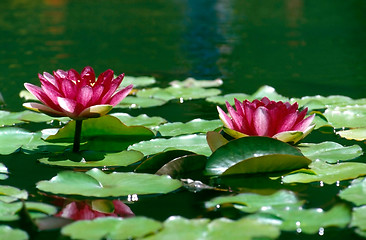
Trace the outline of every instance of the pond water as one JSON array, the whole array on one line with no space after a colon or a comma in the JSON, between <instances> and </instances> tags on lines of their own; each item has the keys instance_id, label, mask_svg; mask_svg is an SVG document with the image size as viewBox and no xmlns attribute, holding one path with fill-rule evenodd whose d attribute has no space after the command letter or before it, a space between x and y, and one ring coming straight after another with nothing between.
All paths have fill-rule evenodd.
<instances>
[{"instance_id":1,"label":"pond water","mask_svg":"<svg viewBox=\"0 0 366 240\"><path fill-rule=\"evenodd\" d=\"M23 111L22 102L19 95L25 81L38 85L37 73L73 68L79 71L85 66L90 65L99 73L108 69L131 76L154 76L161 87L166 87L171 80L183 80L189 77L211 80L221 78L224 84L220 88L223 93L241 92L251 94L264 85L271 85L279 93L288 97L343 95L355 98L366 97L366 2L362 0L322 0L268 0L264 1L240 0L157 0L153 1L141 0L95 0L6 0L0 2L0 91L6 103L4 110L13 111ZM213 217L219 213L209 213L202 211L202 203L222 193L205 191L194 194L182 191L155 198L147 198L135 203L132 208L136 215L143 215L162 221L173 215L195 218L203 215ZM9 178L5 183L26 189L32 193L36 193L35 184L38 180L51 179L60 169L33 163L36 161L21 161L20 155L1 156L1 161L5 162L10 171L14 171L14 178ZM161 116L170 121L188 121L195 118L218 119L215 104L192 101L185 105L169 104L151 109L125 110L135 116L142 113ZM328 207L339 188L333 185L324 187L314 184L311 188L301 193L318 196L308 203L309 207ZM323 236L315 236L323 239L358 239L354 232L334 230ZM306 234L285 233L280 239L316 239ZM309 141L317 141L323 137L315 135ZM237 218L237 211L224 214ZM29 129L40 129L40 125L31 125ZM46 233L38 239L49 237Z\"/></svg>"}]
</instances>

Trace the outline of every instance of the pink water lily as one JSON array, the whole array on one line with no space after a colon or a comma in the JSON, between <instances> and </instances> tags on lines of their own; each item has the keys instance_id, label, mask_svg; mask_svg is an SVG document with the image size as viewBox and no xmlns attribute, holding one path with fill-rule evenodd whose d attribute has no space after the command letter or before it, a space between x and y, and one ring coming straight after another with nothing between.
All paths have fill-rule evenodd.
<instances>
[{"instance_id":1,"label":"pink water lily","mask_svg":"<svg viewBox=\"0 0 366 240\"><path fill-rule=\"evenodd\" d=\"M74 68L67 71L59 70L55 71L52 75L46 72L38 75L41 83L41 87L28 83L24 84L25 88L37 98L41 103L32 102L24 103L23 106L29 109L44 113L51 116L66 116L76 120L81 120L90 118L103 116L126 97L132 89L133 85L128 86L119 91L116 91L124 77L124 73L114 79L114 72L109 69L102 73L96 78L94 71L91 67L87 66L82 71L80 75Z\"/></svg>"},{"instance_id":2,"label":"pink water lily","mask_svg":"<svg viewBox=\"0 0 366 240\"><path fill-rule=\"evenodd\" d=\"M74 201L69 203L65 206L63 208L60 212L56 214L56 216L76 220L91 220L96 218L109 216L116 217L131 217L135 215L128 206L119 200L112 200L113 208L111 212L106 212L98 211L97 209L93 209L92 205L85 201Z\"/></svg>"},{"instance_id":3,"label":"pink water lily","mask_svg":"<svg viewBox=\"0 0 366 240\"><path fill-rule=\"evenodd\" d=\"M291 105L289 102L280 102L270 101L266 96L260 100L255 100L251 102L247 100L241 102L235 98L235 106L236 110L226 101L226 106L229 113L230 117L219 107L217 107L220 118L223 122L227 133L235 138L249 136L263 136L272 137L287 142L296 142L302 139L312 131L315 125L311 123L316 115L312 115L306 118L307 108L299 111L297 102Z\"/></svg>"}]
</instances>

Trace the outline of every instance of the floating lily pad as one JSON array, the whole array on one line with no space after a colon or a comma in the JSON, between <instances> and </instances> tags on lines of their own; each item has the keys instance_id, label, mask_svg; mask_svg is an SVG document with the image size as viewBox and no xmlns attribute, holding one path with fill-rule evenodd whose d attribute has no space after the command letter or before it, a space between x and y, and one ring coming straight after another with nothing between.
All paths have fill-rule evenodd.
<instances>
[{"instance_id":1,"label":"floating lily pad","mask_svg":"<svg viewBox=\"0 0 366 240\"><path fill-rule=\"evenodd\" d=\"M359 207L353 208L352 216L352 220L350 226L352 227L356 227L358 228L356 232L360 234L361 236L365 236L366 232L366 206L363 206Z\"/></svg>"},{"instance_id":2,"label":"floating lily pad","mask_svg":"<svg viewBox=\"0 0 366 240\"><path fill-rule=\"evenodd\" d=\"M243 101L247 99L251 101L252 100L252 96L242 93L232 93L221 96L215 96L207 98L206 101L215 103L216 104L224 105L227 100L231 105L234 105L234 100L235 98L239 100L239 101Z\"/></svg>"},{"instance_id":3,"label":"floating lily pad","mask_svg":"<svg viewBox=\"0 0 366 240\"><path fill-rule=\"evenodd\" d=\"M0 221L14 221L19 219L19 216L17 215L17 211L18 213L22 207L22 203L18 201L19 202L14 202L8 203L1 201L0 202Z\"/></svg>"},{"instance_id":4,"label":"floating lily pad","mask_svg":"<svg viewBox=\"0 0 366 240\"><path fill-rule=\"evenodd\" d=\"M150 240L171 239L191 239L214 240L228 239L233 240L237 240L264 239L275 239L281 234L277 227L251 219L245 219L245 218L235 221L223 218L221 218L211 221L208 219L195 219L189 220L182 217L173 216L164 221L164 228L159 232L144 239Z\"/></svg>"},{"instance_id":5,"label":"floating lily pad","mask_svg":"<svg viewBox=\"0 0 366 240\"><path fill-rule=\"evenodd\" d=\"M363 153L362 149L359 145L345 146L345 147L335 142L331 142L327 141L322 143L317 144L313 143L303 143L298 146L302 153L307 157L313 161L317 159L330 163L335 163L339 161L351 160L362 155Z\"/></svg>"},{"instance_id":6,"label":"floating lily pad","mask_svg":"<svg viewBox=\"0 0 366 240\"><path fill-rule=\"evenodd\" d=\"M137 162L141 160L144 156L143 154L137 151L125 151L114 153L108 153L89 151L82 151L79 153L65 152L61 154L54 155L47 158L43 158L39 159L40 162L45 164L58 166L69 167L87 168L100 167L114 167L127 166Z\"/></svg>"},{"instance_id":7,"label":"floating lily pad","mask_svg":"<svg viewBox=\"0 0 366 240\"><path fill-rule=\"evenodd\" d=\"M337 205L325 212L322 208L310 209L304 209L301 207L292 207L280 209L274 208L268 208L262 209L261 213L249 217L251 218L258 219L258 221L280 223L280 229L286 231L295 231L299 233L313 234L318 233L321 228L324 230L327 227L337 227L341 228L346 227L349 223L351 219L351 215L350 211L346 205Z\"/></svg>"},{"instance_id":8,"label":"floating lily pad","mask_svg":"<svg viewBox=\"0 0 366 240\"><path fill-rule=\"evenodd\" d=\"M43 130L42 132L38 132L32 133L32 135L30 141L26 144L22 145L21 150L25 153L29 154L34 153L41 153L64 152L67 148L71 146L71 144L67 143L55 143L47 142L42 139L43 135ZM53 133L57 133L57 128L55 132ZM50 129L45 129L45 131L49 130Z\"/></svg>"},{"instance_id":9,"label":"floating lily pad","mask_svg":"<svg viewBox=\"0 0 366 240\"><path fill-rule=\"evenodd\" d=\"M180 99L187 100L203 98L214 96L215 96L221 93L222 92L218 89L214 89L214 88L207 89L199 87L186 88L176 87L160 88L157 87L149 89L144 89L142 90L137 92L137 97L151 98L160 99L167 101L174 99Z\"/></svg>"},{"instance_id":10,"label":"floating lily pad","mask_svg":"<svg viewBox=\"0 0 366 240\"><path fill-rule=\"evenodd\" d=\"M94 118L88 119L83 121L82 130L81 134L82 138L93 138L100 137L98 138L108 137L106 138L115 137L120 137L129 138L136 137L148 138L154 136L153 132L147 128L142 126L135 126L129 127L124 124L117 118L109 115L106 115L99 118ZM57 141L55 142L63 141L67 141L72 142L73 140L75 129L75 121L71 121L58 131L57 134L47 137L46 141Z\"/></svg>"},{"instance_id":11,"label":"floating lily pad","mask_svg":"<svg viewBox=\"0 0 366 240\"><path fill-rule=\"evenodd\" d=\"M337 131L336 134L337 134L343 138L345 138L349 140L353 140L362 141L366 140L366 127L362 127L364 128L356 128L347 130Z\"/></svg>"},{"instance_id":12,"label":"floating lily pad","mask_svg":"<svg viewBox=\"0 0 366 240\"><path fill-rule=\"evenodd\" d=\"M19 114L19 118L21 121L30 122L49 122L57 120L58 121L62 123L67 123L71 119L67 117L61 117L57 118L49 116L45 114L26 110L27 111L20 112Z\"/></svg>"},{"instance_id":13,"label":"floating lily pad","mask_svg":"<svg viewBox=\"0 0 366 240\"><path fill-rule=\"evenodd\" d=\"M20 120L21 112L16 112L0 111L0 126L11 126L16 124L23 123L23 122L24 121Z\"/></svg>"},{"instance_id":14,"label":"floating lily pad","mask_svg":"<svg viewBox=\"0 0 366 240\"><path fill-rule=\"evenodd\" d=\"M0 201L2 201L8 203L13 202L20 199L25 200L28 198L28 192L24 190L21 190L17 188L10 186L4 185L0 185Z\"/></svg>"},{"instance_id":15,"label":"floating lily pad","mask_svg":"<svg viewBox=\"0 0 366 240\"><path fill-rule=\"evenodd\" d=\"M56 214L58 209L54 206L49 204L47 204L40 202L31 202L27 201L26 203L25 201L25 206L32 219L41 218L42 218Z\"/></svg>"},{"instance_id":16,"label":"floating lily pad","mask_svg":"<svg viewBox=\"0 0 366 240\"><path fill-rule=\"evenodd\" d=\"M20 128L8 127L3 127L5 128L0 128L0 154L4 154L4 155L13 153L17 150L22 146L28 144L32 138L33 134L34 133L32 133Z\"/></svg>"},{"instance_id":17,"label":"floating lily pad","mask_svg":"<svg viewBox=\"0 0 366 240\"><path fill-rule=\"evenodd\" d=\"M24 231L19 229L14 229L9 226L5 225L0 225L0 235L2 239L21 240L25 240L29 239L29 238L28 234Z\"/></svg>"},{"instance_id":18,"label":"floating lily pad","mask_svg":"<svg viewBox=\"0 0 366 240\"><path fill-rule=\"evenodd\" d=\"M162 124L167 122L164 118L158 117L150 117L145 114L142 114L136 117L133 117L126 113L114 113L109 115L116 117L117 118L123 123L128 126L138 126L153 127L158 126Z\"/></svg>"},{"instance_id":19,"label":"floating lily pad","mask_svg":"<svg viewBox=\"0 0 366 240\"><path fill-rule=\"evenodd\" d=\"M27 101L30 100L37 100L38 102L38 99L32 94L28 91L26 90L21 90L19 94L19 97L22 98Z\"/></svg>"},{"instance_id":20,"label":"floating lily pad","mask_svg":"<svg viewBox=\"0 0 366 240\"><path fill-rule=\"evenodd\" d=\"M206 208L210 208L215 207L218 205L227 204L233 204L235 208L239 209L239 210L244 212L251 213L256 212L262 209L271 208L282 209L290 206L295 207L299 207L303 205L304 201L299 201L293 192L282 190L270 195L261 195L253 193L244 193L233 196L227 196L217 197L205 203Z\"/></svg>"},{"instance_id":21,"label":"floating lily pad","mask_svg":"<svg viewBox=\"0 0 366 240\"><path fill-rule=\"evenodd\" d=\"M127 96L124 100L115 106L115 108L133 108L131 109L142 108L155 107L164 105L167 101L165 100L152 98L144 97Z\"/></svg>"},{"instance_id":22,"label":"floating lily pad","mask_svg":"<svg viewBox=\"0 0 366 240\"><path fill-rule=\"evenodd\" d=\"M7 174L9 173L7 167L2 163L0 163L0 180L4 180L8 178L8 175Z\"/></svg>"},{"instance_id":23,"label":"floating lily pad","mask_svg":"<svg viewBox=\"0 0 366 240\"><path fill-rule=\"evenodd\" d=\"M182 87L186 88L197 87L201 87L205 88L212 87L217 87L222 85L223 84L223 80L222 79L208 80L197 80L193 78L188 78L183 81L181 81L175 80L170 82L169 84L174 87Z\"/></svg>"},{"instance_id":24,"label":"floating lily pad","mask_svg":"<svg viewBox=\"0 0 366 240\"><path fill-rule=\"evenodd\" d=\"M252 95L253 100L254 99L260 99L264 97L266 97L273 101L289 101L289 99L277 93L275 89L274 88L270 86L265 85L261 87Z\"/></svg>"},{"instance_id":25,"label":"floating lily pad","mask_svg":"<svg viewBox=\"0 0 366 240\"><path fill-rule=\"evenodd\" d=\"M284 176L282 179L283 182L288 183L296 183L294 182L303 183L307 183L312 182L321 181L327 184L332 184L339 181L350 179L354 179L360 176L366 175L366 164L362 163L354 162L349 162L334 164L328 164L322 161L318 160L311 162L309 168L313 171L309 172L299 171L289 175Z\"/></svg>"},{"instance_id":26,"label":"floating lily pad","mask_svg":"<svg viewBox=\"0 0 366 240\"><path fill-rule=\"evenodd\" d=\"M353 180L350 186L343 190L339 192L339 197L345 200L353 203L358 206L366 204L366 179L364 178L360 178L362 179L357 179Z\"/></svg>"},{"instance_id":27,"label":"floating lily pad","mask_svg":"<svg viewBox=\"0 0 366 240\"><path fill-rule=\"evenodd\" d=\"M194 120L184 123L179 122L167 123L158 127L157 129L161 134L163 136L175 136L188 134L199 133L206 133L206 132L214 130L219 127L223 125L221 120L212 120L194 119Z\"/></svg>"},{"instance_id":28,"label":"floating lily pad","mask_svg":"<svg viewBox=\"0 0 366 240\"><path fill-rule=\"evenodd\" d=\"M327 108L324 113L324 115L327 119L330 124L336 128L351 127L349 128L366 127L366 121L365 123L366 113L366 104L364 105L360 105L356 104L358 105L352 105L340 107L338 106L330 108Z\"/></svg>"},{"instance_id":29,"label":"floating lily pad","mask_svg":"<svg viewBox=\"0 0 366 240\"><path fill-rule=\"evenodd\" d=\"M184 150L207 156L211 155L211 151L207 143L205 135L198 135L194 134L192 135L186 135L177 137L173 137L169 139L158 138L148 141L144 141L131 145L127 150L136 150L142 152L145 156L154 154L165 151L174 150Z\"/></svg>"},{"instance_id":30,"label":"floating lily pad","mask_svg":"<svg viewBox=\"0 0 366 240\"><path fill-rule=\"evenodd\" d=\"M68 236L74 239L87 240L109 239L111 240L132 239L141 238L147 235L155 232L159 230L162 226L160 222L144 217L135 217L122 219L122 218L105 217L103 218L97 218L93 220L83 220L75 222L66 226L62 228L61 232L64 236Z\"/></svg>"},{"instance_id":31,"label":"floating lily pad","mask_svg":"<svg viewBox=\"0 0 366 240\"><path fill-rule=\"evenodd\" d=\"M231 141L217 149L209 158L206 167L206 174L211 175L232 174L249 173L268 172L290 170L307 166L311 161L303 156L297 149L286 143L272 138L264 137L245 137Z\"/></svg>"},{"instance_id":32,"label":"floating lily pad","mask_svg":"<svg viewBox=\"0 0 366 240\"><path fill-rule=\"evenodd\" d=\"M344 96L338 95L334 95L326 97L318 95L314 96L307 96L300 98L293 98L292 97L291 102L296 102L301 106L307 107L309 110L318 109L324 109L328 107L350 104L354 102L352 98Z\"/></svg>"},{"instance_id":33,"label":"floating lily pad","mask_svg":"<svg viewBox=\"0 0 366 240\"><path fill-rule=\"evenodd\" d=\"M118 87L121 89L131 84L133 84L134 88L143 87L151 85L156 83L156 79L154 77L148 76L140 76L136 77L132 76L124 76L124 78L120 86Z\"/></svg>"},{"instance_id":34,"label":"floating lily pad","mask_svg":"<svg viewBox=\"0 0 366 240\"><path fill-rule=\"evenodd\" d=\"M61 172L48 181L41 181L37 183L37 188L42 191L58 194L81 195L85 196L104 197L112 196L113 197L126 196L134 194L142 195L145 194L164 194L175 190L181 187L180 181L172 179L167 176L159 176L150 174L128 173L121 173L115 172L107 174L98 169L95 168L85 173L70 171L65 171Z\"/></svg>"}]
</instances>

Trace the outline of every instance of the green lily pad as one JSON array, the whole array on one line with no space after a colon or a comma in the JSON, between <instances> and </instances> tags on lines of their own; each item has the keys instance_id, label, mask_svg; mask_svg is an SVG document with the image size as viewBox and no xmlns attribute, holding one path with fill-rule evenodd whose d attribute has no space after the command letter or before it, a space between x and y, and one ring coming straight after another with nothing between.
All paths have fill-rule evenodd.
<instances>
[{"instance_id":1,"label":"green lily pad","mask_svg":"<svg viewBox=\"0 0 366 240\"><path fill-rule=\"evenodd\" d=\"M143 238L147 240L168 239L191 239L214 240L228 239L235 240L265 239L275 239L281 234L278 228L269 224L259 222L255 220L243 218L239 220L235 221L223 218L221 218L211 221L208 219L195 219L189 220L182 217L173 216L164 221L164 227L159 233Z\"/></svg>"},{"instance_id":2,"label":"green lily pad","mask_svg":"<svg viewBox=\"0 0 366 240\"><path fill-rule=\"evenodd\" d=\"M224 145L229 142L225 137L218 132L212 131L208 131L206 134L206 136L207 142L212 152L214 152L220 147Z\"/></svg>"},{"instance_id":3,"label":"green lily pad","mask_svg":"<svg viewBox=\"0 0 366 240\"><path fill-rule=\"evenodd\" d=\"M221 93L222 92L218 89L214 89L214 88L207 89L199 87L186 88L176 87L160 88L157 87L149 89L144 89L137 92L137 97L150 98L161 99L167 101L174 99L178 99L187 100L204 98L208 97L215 96Z\"/></svg>"},{"instance_id":4,"label":"green lily pad","mask_svg":"<svg viewBox=\"0 0 366 240\"><path fill-rule=\"evenodd\" d=\"M321 181L327 184L332 184L338 181L346 180L350 179L354 179L360 176L366 175L366 164L362 163L354 162L349 162L334 164L328 164L320 160L316 160L311 163L309 167L312 172L296 171L292 174L287 175L282 178L282 181L286 183L305 183Z\"/></svg>"},{"instance_id":5,"label":"green lily pad","mask_svg":"<svg viewBox=\"0 0 366 240\"><path fill-rule=\"evenodd\" d=\"M143 154L137 151L125 151L114 153L107 153L88 151L82 151L79 153L65 152L61 154L54 155L47 158L43 158L39 159L40 162L45 164L52 165L56 166L85 168L102 167L114 167L127 166L137 162L141 160L144 156Z\"/></svg>"},{"instance_id":6,"label":"green lily pad","mask_svg":"<svg viewBox=\"0 0 366 240\"><path fill-rule=\"evenodd\" d=\"M362 127L364 128L357 128L346 130L337 131L336 134L337 134L343 138L345 138L349 140L353 140L362 141L366 140L366 127Z\"/></svg>"},{"instance_id":7,"label":"green lily pad","mask_svg":"<svg viewBox=\"0 0 366 240\"><path fill-rule=\"evenodd\" d=\"M71 119L67 117L60 117L58 118L49 116L45 114L26 110L27 111L20 112L19 114L19 118L21 121L30 122L49 122L57 120L58 121L62 123L67 123Z\"/></svg>"},{"instance_id":8,"label":"green lily pad","mask_svg":"<svg viewBox=\"0 0 366 240\"><path fill-rule=\"evenodd\" d=\"M5 128L0 128L0 154L7 155L5 154L10 154L14 152L24 145L28 144L32 138L33 134L34 133L32 133L20 128L8 127L3 127Z\"/></svg>"},{"instance_id":9,"label":"green lily pad","mask_svg":"<svg viewBox=\"0 0 366 240\"><path fill-rule=\"evenodd\" d=\"M37 183L37 188L42 191L58 194L80 195L98 197L109 197L107 196L115 197L126 196L134 194L142 195L145 194L164 194L175 190L181 187L180 181L172 179L167 176L159 176L150 174L130 173L121 173L115 172L107 174L98 169L94 168L85 173L70 171L65 171L61 172L48 181L41 181Z\"/></svg>"},{"instance_id":10,"label":"green lily pad","mask_svg":"<svg viewBox=\"0 0 366 240\"><path fill-rule=\"evenodd\" d=\"M229 94L228 94L220 96L215 96L207 98L206 97L206 101L215 103L216 104L224 105L227 100L231 105L234 105L234 100L235 98L239 100L239 101L243 101L247 99L251 101L252 99L252 97L250 95L242 93L231 93Z\"/></svg>"},{"instance_id":11,"label":"green lily pad","mask_svg":"<svg viewBox=\"0 0 366 240\"><path fill-rule=\"evenodd\" d=\"M44 135L44 132L46 132L50 129L44 129L46 130L42 130L42 132L38 132L32 133L32 135L30 141L26 144L22 145L21 149L24 153L28 154L35 153L47 153L60 152L64 152L69 146L70 148L70 143L57 143L47 142L42 139ZM52 133L57 133L58 129L55 130L57 131L52 131Z\"/></svg>"},{"instance_id":12,"label":"green lily pad","mask_svg":"<svg viewBox=\"0 0 366 240\"><path fill-rule=\"evenodd\" d=\"M133 84L134 88L143 87L151 85L156 83L156 79L154 77L148 76L140 76L136 77L132 76L124 76L124 78L120 86L118 87L121 89L131 84Z\"/></svg>"},{"instance_id":13,"label":"green lily pad","mask_svg":"<svg viewBox=\"0 0 366 240\"><path fill-rule=\"evenodd\" d=\"M174 87L188 88L195 87L204 87L202 88L216 87L221 86L223 83L222 79L208 80L197 80L193 78L188 78L183 81L175 80L170 82L169 84Z\"/></svg>"},{"instance_id":14,"label":"green lily pad","mask_svg":"<svg viewBox=\"0 0 366 240\"><path fill-rule=\"evenodd\" d=\"M163 136L175 136L188 134L199 133L206 133L206 132L214 130L219 127L223 125L221 120L212 120L194 119L194 120L184 123L179 122L167 123L158 127L157 129L161 134Z\"/></svg>"},{"instance_id":15,"label":"green lily pad","mask_svg":"<svg viewBox=\"0 0 366 240\"><path fill-rule=\"evenodd\" d=\"M8 203L13 202L17 200L22 199L24 200L28 198L28 192L24 190L21 190L17 188L10 186L4 185L0 185L0 201L2 201Z\"/></svg>"},{"instance_id":16,"label":"green lily pad","mask_svg":"<svg viewBox=\"0 0 366 240\"><path fill-rule=\"evenodd\" d=\"M266 97L273 101L289 101L289 99L277 93L275 89L274 88L270 86L265 85L261 87L252 95L253 100L256 99L260 99L264 97Z\"/></svg>"},{"instance_id":17,"label":"green lily pad","mask_svg":"<svg viewBox=\"0 0 366 240\"><path fill-rule=\"evenodd\" d=\"M151 219L144 217L135 217L122 219L122 218L105 217L103 218L97 218L93 220L83 220L75 222L66 226L62 228L61 232L64 236L68 236L74 239L87 240L109 239L112 240L130 239L141 238L146 235L153 233L157 231L162 227L161 223Z\"/></svg>"},{"instance_id":18,"label":"green lily pad","mask_svg":"<svg viewBox=\"0 0 366 240\"><path fill-rule=\"evenodd\" d=\"M209 158L206 167L206 174L209 175L234 174L246 173L267 172L287 170L290 170L307 166L311 161L303 156L297 149L286 143L272 138L264 137L245 137L237 139L231 141L217 149Z\"/></svg>"},{"instance_id":19,"label":"green lily pad","mask_svg":"<svg viewBox=\"0 0 366 240\"><path fill-rule=\"evenodd\" d=\"M8 178L8 172L9 174L7 167L2 163L0 163L0 180L4 180Z\"/></svg>"},{"instance_id":20,"label":"green lily pad","mask_svg":"<svg viewBox=\"0 0 366 240\"><path fill-rule=\"evenodd\" d=\"M18 201L19 202L14 202L8 203L1 201L0 202L0 221L14 221L19 219L19 216L16 214L21 210L22 206L22 203Z\"/></svg>"},{"instance_id":21,"label":"green lily pad","mask_svg":"<svg viewBox=\"0 0 366 240\"><path fill-rule=\"evenodd\" d=\"M309 110L318 109L324 109L328 107L332 107L341 105L350 104L354 102L352 98L344 96L338 95L333 95L326 97L318 95L316 96L307 96L300 98L292 98L291 101L292 103L296 102L301 106L307 107Z\"/></svg>"},{"instance_id":22,"label":"green lily pad","mask_svg":"<svg viewBox=\"0 0 366 240\"><path fill-rule=\"evenodd\" d=\"M145 156L154 154L165 151L172 150L184 150L207 156L211 155L211 151L207 143L205 135L200 135L194 134L192 135L186 135L177 137L173 137L169 139L158 138L148 141L144 141L131 145L127 150L136 150L142 152Z\"/></svg>"},{"instance_id":23,"label":"green lily pad","mask_svg":"<svg viewBox=\"0 0 366 240\"><path fill-rule=\"evenodd\" d=\"M366 121L365 123L366 113L366 104L364 105L360 105L356 104L358 105L351 105L342 107L336 106L337 107L328 108L325 110L324 115L327 119L330 124L336 128L350 127L351 128L366 127Z\"/></svg>"},{"instance_id":24,"label":"green lily pad","mask_svg":"<svg viewBox=\"0 0 366 240\"><path fill-rule=\"evenodd\" d=\"M330 163L336 163L340 161L350 160L360 156L363 154L362 148L358 145L346 146L345 147L340 144L333 142L326 141L318 144L312 143L303 143L298 146L302 153L308 158L314 161L317 159Z\"/></svg>"},{"instance_id":25,"label":"green lily pad","mask_svg":"<svg viewBox=\"0 0 366 240\"><path fill-rule=\"evenodd\" d=\"M126 113L114 113L109 115L116 117L117 118L123 123L128 126L140 126L151 127L155 127L167 122L164 118L158 117L150 117L145 114L142 114L136 117L133 117Z\"/></svg>"},{"instance_id":26,"label":"green lily pad","mask_svg":"<svg viewBox=\"0 0 366 240\"><path fill-rule=\"evenodd\" d=\"M22 113L17 112L13 112L3 111L1 109L0 114L0 125L1 127L6 126L11 126L16 124L23 123L23 121L19 119Z\"/></svg>"},{"instance_id":27,"label":"green lily pad","mask_svg":"<svg viewBox=\"0 0 366 240\"><path fill-rule=\"evenodd\" d=\"M29 239L29 238L28 234L24 231L19 229L14 229L9 226L5 225L0 225L0 235L2 239L21 240L25 240Z\"/></svg>"},{"instance_id":28,"label":"green lily pad","mask_svg":"<svg viewBox=\"0 0 366 240\"><path fill-rule=\"evenodd\" d=\"M165 100L145 97L127 96L124 100L115 106L115 108L129 108L134 109L143 108L156 107L164 105L167 101Z\"/></svg>"},{"instance_id":29,"label":"green lily pad","mask_svg":"<svg viewBox=\"0 0 366 240\"><path fill-rule=\"evenodd\" d=\"M19 97L22 98L27 101L30 100L37 100L38 102L38 99L32 94L28 91L26 90L21 90L19 93Z\"/></svg>"},{"instance_id":30,"label":"green lily pad","mask_svg":"<svg viewBox=\"0 0 366 240\"><path fill-rule=\"evenodd\" d=\"M117 118L109 115L106 115L99 118L94 118L88 119L83 121L81 137L86 139L100 137L98 138L108 137L106 138L115 137L122 137L126 138L139 137L148 138L154 136L154 133L149 129L142 126L135 126L129 127L124 124ZM46 141L53 141L57 142L62 141L67 141L72 142L73 140L75 129L75 121L73 120L66 125L62 128L54 135L47 137Z\"/></svg>"},{"instance_id":31,"label":"green lily pad","mask_svg":"<svg viewBox=\"0 0 366 240\"><path fill-rule=\"evenodd\" d=\"M361 236L365 236L366 230L366 207L364 204L364 206L353 208L352 215L352 220L350 226L353 227L357 227L359 232L357 233L361 233Z\"/></svg>"},{"instance_id":32,"label":"green lily pad","mask_svg":"<svg viewBox=\"0 0 366 240\"><path fill-rule=\"evenodd\" d=\"M232 196L225 196L217 197L205 203L205 207L208 208L217 207L217 205L227 204L229 203L234 205L234 207L244 212L251 213L256 212L262 209L272 208L281 209L291 206L294 207L299 207L303 205L304 201L299 201L293 192L282 190L270 195L261 195L253 193L244 193Z\"/></svg>"},{"instance_id":33,"label":"green lily pad","mask_svg":"<svg viewBox=\"0 0 366 240\"><path fill-rule=\"evenodd\" d=\"M40 202L31 202L27 201L26 203L25 201L25 206L32 219L41 218L42 218L56 214L58 209L54 206L49 204L47 204Z\"/></svg>"},{"instance_id":34,"label":"green lily pad","mask_svg":"<svg viewBox=\"0 0 366 240\"><path fill-rule=\"evenodd\" d=\"M304 209L301 207L292 207L281 209L273 208L269 208L263 209L260 214L254 215L249 217L251 218L258 219L258 221L269 222L273 222L280 223L279 228L284 231L295 231L299 233L313 234L318 233L320 229L324 229L327 227L337 227L341 228L346 227L349 223L351 219L351 215L350 211L346 205L337 205L325 212L322 208L310 209ZM282 221L277 221L280 219Z\"/></svg>"},{"instance_id":35,"label":"green lily pad","mask_svg":"<svg viewBox=\"0 0 366 240\"><path fill-rule=\"evenodd\" d=\"M357 179L353 180L351 184L345 189L340 191L339 196L341 198L347 201L351 202L357 206L364 205L366 204L366 179L364 178L359 178L361 179Z\"/></svg>"}]
</instances>

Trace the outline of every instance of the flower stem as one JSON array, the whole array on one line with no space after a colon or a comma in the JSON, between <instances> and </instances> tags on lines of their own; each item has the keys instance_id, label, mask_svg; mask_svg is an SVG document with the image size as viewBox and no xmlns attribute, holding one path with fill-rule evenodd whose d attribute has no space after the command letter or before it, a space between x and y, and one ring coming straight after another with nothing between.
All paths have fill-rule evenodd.
<instances>
[{"instance_id":1,"label":"flower stem","mask_svg":"<svg viewBox=\"0 0 366 240\"><path fill-rule=\"evenodd\" d=\"M80 147L81 134L82 124L82 120L75 120L76 123L75 128L74 141L73 148L73 152L77 153L78 151L79 153Z\"/></svg>"}]
</instances>

